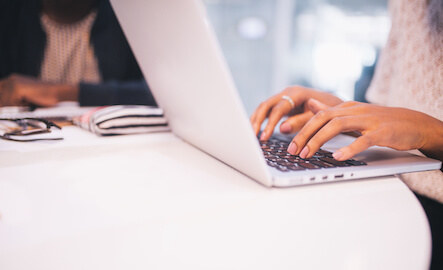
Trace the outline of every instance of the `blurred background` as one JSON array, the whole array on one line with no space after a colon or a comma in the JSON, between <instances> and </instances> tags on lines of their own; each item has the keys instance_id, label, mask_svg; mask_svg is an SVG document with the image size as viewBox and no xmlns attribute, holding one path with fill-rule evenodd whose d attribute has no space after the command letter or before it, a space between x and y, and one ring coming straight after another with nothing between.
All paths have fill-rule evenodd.
<instances>
[{"instance_id":1,"label":"blurred background","mask_svg":"<svg viewBox=\"0 0 443 270\"><path fill-rule=\"evenodd\" d=\"M344 100L355 100L364 101L364 93L370 81L375 63L380 50L386 42L390 26L387 7L387 0L204 0L210 18L248 113L251 114L257 105L271 95L279 92L289 85L301 85L335 93Z\"/></svg>"}]
</instances>

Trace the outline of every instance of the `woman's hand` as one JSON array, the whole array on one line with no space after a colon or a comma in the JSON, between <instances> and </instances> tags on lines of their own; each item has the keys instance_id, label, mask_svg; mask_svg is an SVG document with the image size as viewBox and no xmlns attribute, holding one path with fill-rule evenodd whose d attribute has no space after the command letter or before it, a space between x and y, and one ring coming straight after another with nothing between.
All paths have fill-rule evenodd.
<instances>
[{"instance_id":1,"label":"woman's hand","mask_svg":"<svg viewBox=\"0 0 443 270\"><path fill-rule=\"evenodd\" d=\"M259 132L262 124L266 118L268 118L268 122L261 135L260 140L268 140L272 134L274 129L277 124L284 116L289 115L289 118L281 124L280 129L281 133L293 133L299 131L314 114L309 109L306 102L311 98L318 100L330 106L334 106L344 102L332 94L298 86L294 86L286 89L280 93L272 97L260 104L251 117L250 120L256 136ZM291 99L292 103L285 98Z\"/></svg>"},{"instance_id":2,"label":"woman's hand","mask_svg":"<svg viewBox=\"0 0 443 270\"><path fill-rule=\"evenodd\" d=\"M74 85L46 83L31 77L14 74L0 81L0 106L24 106L33 105L41 107L48 107L56 105L59 101L74 101L78 99L78 87Z\"/></svg>"},{"instance_id":3,"label":"woman's hand","mask_svg":"<svg viewBox=\"0 0 443 270\"><path fill-rule=\"evenodd\" d=\"M309 158L325 143L340 133L355 131L361 134L353 143L336 151L332 156L337 160L346 160L373 145L384 146L400 150L407 150L418 149L428 156L436 158L441 160L443 152L443 122L423 113L407 109L387 107L355 102L345 102L334 107L330 107L316 100L311 99L306 103L314 115L293 139L288 149L290 154L299 155L303 158Z\"/></svg>"}]
</instances>

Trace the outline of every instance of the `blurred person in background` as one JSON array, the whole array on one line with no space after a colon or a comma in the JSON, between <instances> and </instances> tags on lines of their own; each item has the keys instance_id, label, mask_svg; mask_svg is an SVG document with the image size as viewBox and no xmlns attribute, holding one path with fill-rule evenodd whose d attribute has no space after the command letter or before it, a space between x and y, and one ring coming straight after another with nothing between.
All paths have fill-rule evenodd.
<instances>
[{"instance_id":1,"label":"blurred person in background","mask_svg":"<svg viewBox=\"0 0 443 270\"><path fill-rule=\"evenodd\" d=\"M156 105L137 63L126 40L108 0L0 0L0 106L31 106L44 107L53 106L62 101L76 101L82 106L93 106L125 104Z\"/></svg>"}]
</instances>

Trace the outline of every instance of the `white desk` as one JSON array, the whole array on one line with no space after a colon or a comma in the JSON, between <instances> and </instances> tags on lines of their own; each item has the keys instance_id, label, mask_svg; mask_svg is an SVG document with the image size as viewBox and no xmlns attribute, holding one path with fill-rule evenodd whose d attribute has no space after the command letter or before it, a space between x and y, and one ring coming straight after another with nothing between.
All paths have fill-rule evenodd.
<instances>
[{"instance_id":1,"label":"white desk","mask_svg":"<svg viewBox=\"0 0 443 270\"><path fill-rule=\"evenodd\" d=\"M169 133L101 138L74 127L64 127L65 141L45 143L20 143L0 141L0 269L217 269L425 269L429 266L431 249L430 231L424 212L415 197L401 181L395 178L389 178L282 189L268 189L188 145Z\"/></svg>"}]
</instances>

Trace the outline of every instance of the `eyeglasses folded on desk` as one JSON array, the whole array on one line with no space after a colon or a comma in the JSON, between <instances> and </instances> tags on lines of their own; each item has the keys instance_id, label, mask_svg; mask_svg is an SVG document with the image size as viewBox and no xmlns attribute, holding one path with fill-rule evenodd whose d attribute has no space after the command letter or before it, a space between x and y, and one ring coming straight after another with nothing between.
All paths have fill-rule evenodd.
<instances>
[{"instance_id":1,"label":"eyeglasses folded on desk","mask_svg":"<svg viewBox=\"0 0 443 270\"><path fill-rule=\"evenodd\" d=\"M6 140L24 142L47 140L59 140L63 139L61 132L61 127L52 122L45 119L37 118L0 118L0 138Z\"/></svg>"}]
</instances>

